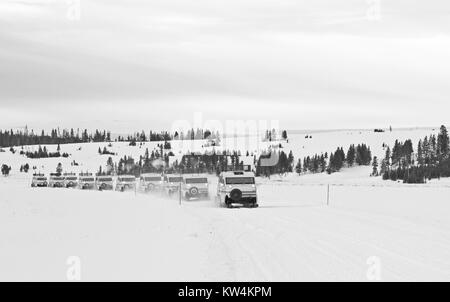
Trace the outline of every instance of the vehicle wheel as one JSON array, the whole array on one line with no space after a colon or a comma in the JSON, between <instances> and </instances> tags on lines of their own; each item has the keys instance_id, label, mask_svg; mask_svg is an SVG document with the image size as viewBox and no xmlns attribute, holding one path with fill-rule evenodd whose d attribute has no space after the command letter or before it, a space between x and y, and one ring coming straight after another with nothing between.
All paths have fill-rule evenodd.
<instances>
[{"instance_id":1,"label":"vehicle wheel","mask_svg":"<svg viewBox=\"0 0 450 302\"><path fill-rule=\"evenodd\" d=\"M242 196L242 191L238 189L234 189L230 192L230 196L231 200L236 202L240 200L241 200Z\"/></svg>"},{"instance_id":2,"label":"vehicle wheel","mask_svg":"<svg viewBox=\"0 0 450 302\"><path fill-rule=\"evenodd\" d=\"M197 196L199 191L198 190L196 187L192 187L191 189L190 187L189 194L192 196Z\"/></svg>"}]
</instances>

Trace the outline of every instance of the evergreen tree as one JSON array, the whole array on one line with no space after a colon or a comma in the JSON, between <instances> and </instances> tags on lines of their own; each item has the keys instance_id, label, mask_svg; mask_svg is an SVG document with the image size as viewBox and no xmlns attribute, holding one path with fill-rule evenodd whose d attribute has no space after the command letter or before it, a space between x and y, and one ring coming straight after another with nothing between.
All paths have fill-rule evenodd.
<instances>
[{"instance_id":1,"label":"evergreen tree","mask_svg":"<svg viewBox=\"0 0 450 302\"><path fill-rule=\"evenodd\" d=\"M448 157L450 151L449 146L449 137L448 132L446 127L442 125L440 129L440 132L437 139L437 156L439 161L443 160Z\"/></svg>"},{"instance_id":2,"label":"evergreen tree","mask_svg":"<svg viewBox=\"0 0 450 302\"><path fill-rule=\"evenodd\" d=\"M378 173L378 160L376 156L373 159L372 168L373 166L372 175L372 176L376 176L380 175Z\"/></svg>"},{"instance_id":3,"label":"evergreen tree","mask_svg":"<svg viewBox=\"0 0 450 302\"><path fill-rule=\"evenodd\" d=\"M302 172L302 166L301 159L298 159L297 166L296 164L295 170L298 175L300 175Z\"/></svg>"}]
</instances>

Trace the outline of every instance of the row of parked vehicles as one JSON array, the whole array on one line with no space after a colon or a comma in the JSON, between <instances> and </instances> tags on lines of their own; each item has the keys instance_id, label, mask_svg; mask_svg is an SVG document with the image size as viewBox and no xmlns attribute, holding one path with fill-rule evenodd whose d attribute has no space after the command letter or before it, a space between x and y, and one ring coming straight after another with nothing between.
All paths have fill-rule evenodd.
<instances>
[{"instance_id":1,"label":"row of parked vehicles","mask_svg":"<svg viewBox=\"0 0 450 302\"><path fill-rule=\"evenodd\" d=\"M33 187L52 187L123 191L138 190L144 192L164 192L168 195L180 194L186 200L205 198L209 198L209 180L206 174L163 174L151 173L141 174L138 179L133 175L120 175L116 177L105 175L94 175L90 173L81 173L77 175L74 173L51 173L48 178L42 174L34 174L31 185ZM230 207L235 204L239 204L251 207L257 207L257 191L254 173L241 171L230 171L219 174L216 196L216 200L226 206Z\"/></svg>"}]
</instances>

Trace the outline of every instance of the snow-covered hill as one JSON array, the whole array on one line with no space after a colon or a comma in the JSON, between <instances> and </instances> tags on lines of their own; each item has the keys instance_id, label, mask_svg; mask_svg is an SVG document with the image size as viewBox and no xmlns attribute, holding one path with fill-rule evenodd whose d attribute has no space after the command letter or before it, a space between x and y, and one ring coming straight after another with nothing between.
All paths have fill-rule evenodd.
<instances>
[{"instance_id":1,"label":"snow-covered hill","mask_svg":"<svg viewBox=\"0 0 450 302\"><path fill-rule=\"evenodd\" d=\"M371 167L357 167L330 175L321 174L258 179L259 209L227 209L218 207L214 200L183 202L157 194L152 195L129 193L86 191L71 189L29 188L31 174L18 173L19 166L27 162L46 172L53 171L58 162L62 162L65 170L96 170L100 164L104 164L108 156L100 156L97 151L105 143L75 145L61 145L61 152L70 152L71 158L31 160L8 151L0 153L0 164L7 163L13 167L10 177L0 179L0 280L67 280L68 258L75 255L81 262L81 280L224 281L255 281L350 280L367 281L379 279L383 281L416 280L450 280L450 208L448 200L450 192L450 180L432 181L425 185L406 185L369 177ZM376 155L383 156L382 144L411 138L415 144L423 136L433 133L432 129L375 133L368 131L345 131L312 133L312 138L305 139L306 134L291 134L284 150L293 150L296 157L332 151L339 146L346 148L352 143L367 143ZM125 143L113 143L112 151L136 157L144 153L146 147L153 148L158 143L147 143L142 148L129 146ZM173 146L175 154L183 150L201 150L202 141L193 145ZM215 177L211 176L211 194L215 189ZM81 164L77 167L70 166L72 159ZM327 204L327 184L331 185ZM50 151L56 150L56 146L48 146Z\"/></svg>"}]
</instances>

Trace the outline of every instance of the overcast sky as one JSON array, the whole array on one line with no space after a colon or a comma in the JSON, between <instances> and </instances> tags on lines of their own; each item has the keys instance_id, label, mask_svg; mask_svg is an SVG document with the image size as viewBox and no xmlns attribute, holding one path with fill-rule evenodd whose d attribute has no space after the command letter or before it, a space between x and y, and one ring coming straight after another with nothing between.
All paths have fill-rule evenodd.
<instances>
[{"instance_id":1,"label":"overcast sky","mask_svg":"<svg viewBox=\"0 0 450 302\"><path fill-rule=\"evenodd\" d=\"M279 120L281 127L289 129L315 129L402 126L431 126L450 123L450 2L446 0L425 1L407 0L189 0L0 0L0 127L19 127L26 124L36 128L57 125L64 127L101 127L116 130L168 128L178 119L193 121L193 112L201 112L204 119L228 119Z\"/></svg>"}]
</instances>

